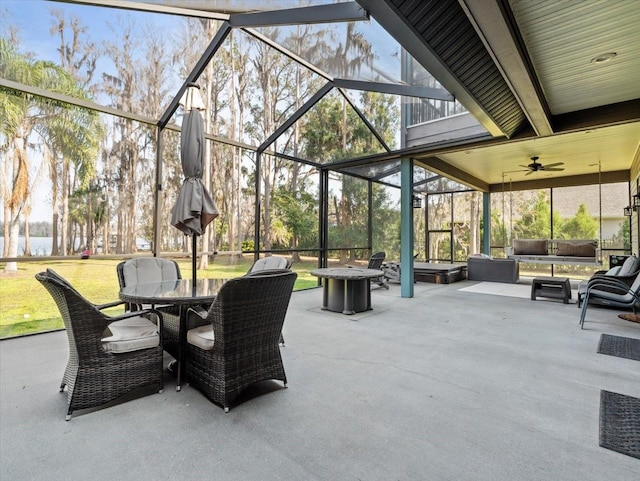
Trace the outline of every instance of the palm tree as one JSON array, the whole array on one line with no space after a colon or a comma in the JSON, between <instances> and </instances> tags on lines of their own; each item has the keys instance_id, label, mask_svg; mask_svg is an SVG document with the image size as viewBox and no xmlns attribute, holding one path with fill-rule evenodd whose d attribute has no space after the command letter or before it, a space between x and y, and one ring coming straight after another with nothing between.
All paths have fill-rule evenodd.
<instances>
[{"instance_id":1,"label":"palm tree","mask_svg":"<svg viewBox=\"0 0 640 481\"><path fill-rule=\"evenodd\" d=\"M53 162L74 159L79 184L84 184L93 176L98 143L97 139L101 132L98 115L85 109L62 105L57 102L26 94L13 92L8 89L1 89L0 97L0 132L7 140L8 163L6 162L3 188L5 212L5 245L9 245L4 255L17 258L18 248L19 222L24 215L24 209L30 204L29 198L33 193L29 181L30 161L27 148L27 140L34 138L45 144ZM87 95L62 68L50 62L34 60L22 55L5 39L0 39L0 76L14 81L87 100ZM15 272L18 266L14 261L5 265L5 272Z\"/></svg>"}]
</instances>

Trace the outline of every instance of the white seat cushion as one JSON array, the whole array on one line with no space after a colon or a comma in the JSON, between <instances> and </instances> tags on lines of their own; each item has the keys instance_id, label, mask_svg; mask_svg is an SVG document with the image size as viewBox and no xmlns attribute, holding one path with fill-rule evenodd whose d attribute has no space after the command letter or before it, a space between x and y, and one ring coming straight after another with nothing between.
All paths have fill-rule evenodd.
<instances>
[{"instance_id":1,"label":"white seat cushion","mask_svg":"<svg viewBox=\"0 0 640 481\"><path fill-rule=\"evenodd\" d=\"M187 342L201 349L206 350L212 350L214 343L214 334L213 327L210 323L205 325L201 326L191 329L187 332Z\"/></svg>"},{"instance_id":2,"label":"white seat cushion","mask_svg":"<svg viewBox=\"0 0 640 481\"><path fill-rule=\"evenodd\" d=\"M140 316L136 316L111 323L103 334L102 342L103 348L107 351L115 353L122 353L156 347L160 344L160 339L157 326L150 320Z\"/></svg>"}]
</instances>

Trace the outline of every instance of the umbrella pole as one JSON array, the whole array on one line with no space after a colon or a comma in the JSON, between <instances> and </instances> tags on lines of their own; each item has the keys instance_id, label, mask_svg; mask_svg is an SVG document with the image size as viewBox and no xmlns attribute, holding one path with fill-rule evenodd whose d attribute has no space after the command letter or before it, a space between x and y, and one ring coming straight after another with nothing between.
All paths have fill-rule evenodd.
<instances>
[{"instance_id":1,"label":"umbrella pole","mask_svg":"<svg viewBox=\"0 0 640 481\"><path fill-rule=\"evenodd\" d=\"M196 284L196 247L196 234L192 235L192 286L195 290Z\"/></svg>"}]
</instances>

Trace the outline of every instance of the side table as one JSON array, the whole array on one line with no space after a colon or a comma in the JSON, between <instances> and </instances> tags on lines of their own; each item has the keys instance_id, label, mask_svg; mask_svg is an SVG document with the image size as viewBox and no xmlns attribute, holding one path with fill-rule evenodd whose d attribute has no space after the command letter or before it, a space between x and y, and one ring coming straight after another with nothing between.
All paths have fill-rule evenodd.
<instances>
[{"instance_id":1,"label":"side table","mask_svg":"<svg viewBox=\"0 0 640 481\"><path fill-rule=\"evenodd\" d=\"M544 297L549 298L562 299L565 304L567 304L571 298L571 287L569 278L551 277L537 277L533 279L531 291L531 300L536 300L537 297Z\"/></svg>"}]
</instances>

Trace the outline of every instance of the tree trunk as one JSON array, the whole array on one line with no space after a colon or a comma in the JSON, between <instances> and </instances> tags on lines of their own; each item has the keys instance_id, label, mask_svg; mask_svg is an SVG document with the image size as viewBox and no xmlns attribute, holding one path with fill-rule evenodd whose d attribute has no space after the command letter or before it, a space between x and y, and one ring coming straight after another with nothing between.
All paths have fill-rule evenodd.
<instances>
[{"instance_id":1,"label":"tree trunk","mask_svg":"<svg viewBox=\"0 0 640 481\"><path fill-rule=\"evenodd\" d=\"M25 213L24 218L24 237L25 241L24 248L24 256L32 256L30 244L30 240L29 219L29 215Z\"/></svg>"},{"instance_id":2,"label":"tree trunk","mask_svg":"<svg viewBox=\"0 0 640 481\"><path fill-rule=\"evenodd\" d=\"M8 257L17 257L18 251L19 227L19 221L17 216L15 217L12 216L9 223L9 240ZM12 261L6 263L4 268L5 273L17 273L17 262Z\"/></svg>"},{"instance_id":3,"label":"tree trunk","mask_svg":"<svg viewBox=\"0 0 640 481\"><path fill-rule=\"evenodd\" d=\"M21 130L13 139L13 171L11 177L9 209L9 218L5 217L5 223L9 222L9 245L7 257L18 257L19 231L19 226L20 214L24 204L28 187L28 176L26 146L24 137ZM17 272L17 262L6 262L4 271L7 273L13 273Z\"/></svg>"},{"instance_id":4,"label":"tree trunk","mask_svg":"<svg viewBox=\"0 0 640 481\"><path fill-rule=\"evenodd\" d=\"M70 227L69 216L69 191L70 187L69 170L69 166L66 160L63 160L62 183L62 200L61 198L62 206L62 215L61 230L62 236L61 241L62 255L69 255L70 250L69 241L69 231Z\"/></svg>"}]
</instances>

